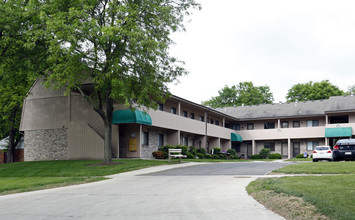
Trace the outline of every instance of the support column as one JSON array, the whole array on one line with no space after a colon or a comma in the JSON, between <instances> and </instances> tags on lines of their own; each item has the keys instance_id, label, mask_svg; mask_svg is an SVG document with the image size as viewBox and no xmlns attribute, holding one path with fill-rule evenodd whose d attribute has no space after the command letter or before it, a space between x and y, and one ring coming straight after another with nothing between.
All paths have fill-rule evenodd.
<instances>
[{"instance_id":1,"label":"support column","mask_svg":"<svg viewBox=\"0 0 355 220\"><path fill-rule=\"evenodd\" d=\"M207 147L207 142L208 128L207 119L208 115L206 110L205 112L205 117L204 115L205 125L205 134L204 139L205 145L205 149L207 149L208 145Z\"/></svg>"},{"instance_id":2,"label":"support column","mask_svg":"<svg viewBox=\"0 0 355 220\"><path fill-rule=\"evenodd\" d=\"M142 158L141 151L142 153L141 147L142 149L142 136L143 132L142 134L143 131L142 126L143 128L142 124L140 124L139 129L139 138L138 142L139 146L138 144L139 148L138 146L139 152L139 158Z\"/></svg>"},{"instance_id":3,"label":"support column","mask_svg":"<svg viewBox=\"0 0 355 220\"><path fill-rule=\"evenodd\" d=\"M279 118L278 121L278 125L277 129L280 129L281 127L281 123Z\"/></svg>"},{"instance_id":4,"label":"support column","mask_svg":"<svg viewBox=\"0 0 355 220\"><path fill-rule=\"evenodd\" d=\"M292 139L288 138L288 159L291 159L291 140Z\"/></svg>"},{"instance_id":5,"label":"support column","mask_svg":"<svg viewBox=\"0 0 355 220\"><path fill-rule=\"evenodd\" d=\"M330 122L328 122L329 118L328 115L325 115L326 125Z\"/></svg>"},{"instance_id":6,"label":"support column","mask_svg":"<svg viewBox=\"0 0 355 220\"><path fill-rule=\"evenodd\" d=\"M179 130L178 129L177 134L178 138L177 136L178 141L177 139L177 145L181 145L181 131Z\"/></svg>"},{"instance_id":7,"label":"support column","mask_svg":"<svg viewBox=\"0 0 355 220\"><path fill-rule=\"evenodd\" d=\"M180 117L181 115L181 103L179 100L178 105L178 111L177 113Z\"/></svg>"},{"instance_id":8,"label":"support column","mask_svg":"<svg viewBox=\"0 0 355 220\"><path fill-rule=\"evenodd\" d=\"M225 127L225 117L223 117L222 126L223 127Z\"/></svg>"},{"instance_id":9,"label":"support column","mask_svg":"<svg viewBox=\"0 0 355 220\"><path fill-rule=\"evenodd\" d=\"M325 140L325 145L328 146L329 146L329 138L326 137Z\"/></svg>"},{"instance_id":10,"label":"support column","mask_svg":"<svg viewBox=\"0 0 355 220\"><path fill-rule=\"evenodd\" d=\"M252 155L256 154L256 144L255 140L252 140Z\"/></svg>"}]
</instances>

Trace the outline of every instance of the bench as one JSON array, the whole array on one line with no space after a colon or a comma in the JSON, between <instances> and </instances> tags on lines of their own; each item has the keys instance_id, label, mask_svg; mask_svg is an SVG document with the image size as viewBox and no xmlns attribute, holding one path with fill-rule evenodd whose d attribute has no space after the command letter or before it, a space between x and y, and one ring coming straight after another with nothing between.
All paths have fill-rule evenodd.
<instances>
[{"instance_id":1,"label":"bench","mask_svg":"<svg viewBox=\"0 0 355 220\"><path fill-rule=\"evenodd\" d=\"M168 160L170 164L171 157L172 158L179 158L179 163L181 163L181 158L186 158L186 155L182 155L182 149L168 149Z\"/></svg>"}]
</instances>

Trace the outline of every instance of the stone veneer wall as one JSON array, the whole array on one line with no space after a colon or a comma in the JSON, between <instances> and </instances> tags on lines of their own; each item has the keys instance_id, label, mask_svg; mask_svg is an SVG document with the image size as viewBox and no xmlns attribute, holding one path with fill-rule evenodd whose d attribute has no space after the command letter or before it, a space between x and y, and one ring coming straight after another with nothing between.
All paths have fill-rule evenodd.
<instances>
[{"instance_id":1,"label":"stone veneer wall","mask_svg":"<svg viewBox=\"0 0 355 220\"><path fill-rule=\"evenodd\" d=\"M24 161L43 160L68 160L68 129L48 129L46 130L39 130L25 131L24 146Z\"/></svg>"},{"instance_id":2,"label":"stone veneer wall","mask_svg":"<svg viewBox=\"0 0 355 220\"><path fill-rule=\"evenodd\" d=\"M152 153L153 152L158 150L158 143L159 131L155 129L149 129L149 146L147 146L143 145L141 148L141 158L148 158L152 159L153 158ZM164 133L164 140L166 135Z\"/></svg>"}]
</instances>

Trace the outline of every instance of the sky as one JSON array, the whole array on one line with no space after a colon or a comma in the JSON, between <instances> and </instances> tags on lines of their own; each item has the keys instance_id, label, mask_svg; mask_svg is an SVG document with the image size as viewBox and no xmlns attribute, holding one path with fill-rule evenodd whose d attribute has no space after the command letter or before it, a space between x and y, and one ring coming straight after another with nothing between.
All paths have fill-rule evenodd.
<instances>
[{"instance_id":1,"label":"sky","mask_svg":"<svg viewBox=\"0 0 355 220\"><path fill-rule=\"evenodd\" d=\"M237 85L241 82L252 81L255 86L261 86L268 85L274 97L274 102L285 102L288 90L294 85L311 81L316 82L327 80L346 92L349 86L355 85L355 1L351 0L233 0L196 0L202 5L202 11L194 10L192 15L186 19L191 21L185 23L186 32L173 33L172 38L176 43L171 49L171 54L185 62L185 68L190 74L178 78L179 83L173 83L169 85L170 91L177 96L200 104L214 96L218 96L218 91L225 86Z\"/></svg>"}]
</instances>

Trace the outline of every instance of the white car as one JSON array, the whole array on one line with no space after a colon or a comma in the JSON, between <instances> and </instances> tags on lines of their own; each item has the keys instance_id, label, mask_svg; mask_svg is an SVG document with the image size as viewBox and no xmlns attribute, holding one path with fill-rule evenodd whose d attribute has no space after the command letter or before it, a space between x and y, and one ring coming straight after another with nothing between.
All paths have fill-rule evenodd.
<instances>
[{"instance_id":1,"label":"white car","mask_svg":"<svg viewBox=\"0 0 355 220\"><path fill-rule=\"evenodd\" d=\"M318 160L327 160L332 161L333 159L333 154L332 149L328 146L317 146L313 152L313 162L318 162Z\"/></svg>"}]
</instances>

